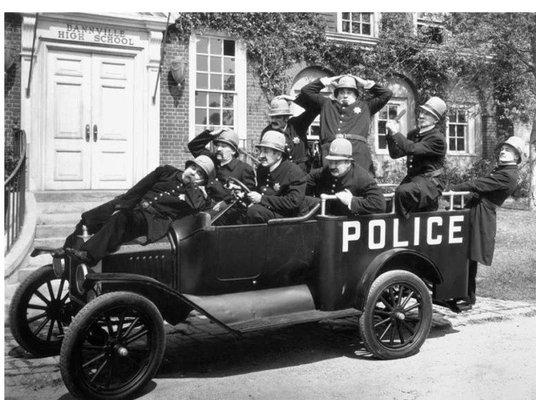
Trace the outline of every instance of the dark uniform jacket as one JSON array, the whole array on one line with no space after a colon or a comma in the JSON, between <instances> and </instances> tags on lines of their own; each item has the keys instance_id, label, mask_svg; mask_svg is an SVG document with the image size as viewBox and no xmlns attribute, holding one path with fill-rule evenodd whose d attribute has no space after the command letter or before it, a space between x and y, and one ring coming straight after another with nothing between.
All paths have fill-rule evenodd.
<instances>
[{"instance_id":1,"label":"dark uniform jacket","mask_svg":"<svg viewBox=\"0 0 536 400\"><path fill-rule=\"evenodd\" d=\"M147 243L157 240L165 235L173 221L204 209L208 206L206 195L203 190L195 185L190 184L186 185L182 180L182 171L170 165L164 165L157 168L142 179L124 194L111 201L82 214L82 219L86 225L92 225L101 221L103 215L110 216L114 209L129 209L141 211L145 216L148 228L147 237Z\"/></svg>"},{"instance_id":2,"label":"dark uniform jacket","mask_svg":"<svg viewBox=\"0 0 536 400\"><path fill-rule=\"evenodd\" d=\"M436 126L423 134L419 134L419 129L412 130L407 134L407 138L399 132L393 135L387 135L387 143L390 156L394 159L407 156L407 177L411 178L418 175L430 174L434 171L439 170L443 167L446 153L446 143L443 135Z\"/></svg>"},{"instance_id":3,"label":"dark uniform jacket","mask_svg":"<svg viewBox=\"0 0 536 400\"><path fill-rule=\"evenodd\" d=\"M392 92L388 89L375 84L369 91L374 97L366 100L360 99L348 106L342 106L337 100L324 97L320 92L325 86L318 78L302 88L301 93L305 96L307 103L321 108L320 117L320 146L323 160L328 153L330 144L338 134L342 135L352 142L354 161L367 170L372 171L372 161L369 150L367 140L372 115L384 107L392 96Z\"/></svg>"},{"instance_id":4,"label":"dark uniform jacket","mask_svg":"<svg viewBox=\"0 0 536 400\"><path fill-rule=\"evenodd\" d=\"M286 151L289 160L297 164L305 171L307 171L307 164L309 160L308 144L307 139L307 131L310 125L314 120L320 111L320 108L312 106L307 108L301 99L304 97L301 95L294 101L301 106L306 107L305 111L296 117L292 117L288 120L286 128L280 131L285 134L286 140ZM274 130L269 124L261 133L260 139L261 141L266 131L270 130Z\"/></svg>"},{"instance_id":5,"label":"dark uniform jacket","mask_svg":"<svg viewBox=\"0 0 536 400\"><path fill-rule=\"evenodd\" d=\"M319 197L321 193L334 194L347 189L352 193L353 197L349 208L339 201L333 201L328 205L329 213L335 215L343 215L381 213L385 212L385 200L381 191L376 182L367 171L357 165L353 165L349 171L341 177L334 177L330 172L328 166L321 168L312 170L307 177L307 194Z\"/></svg>"},{"instance_id":6,"label":"dark uniform jacket","mask_svg":"<svg viewBox=\"0 0 536 400\"><path fill-rule=\"evenodd\" d=\"M207 191L212 198L217 201L222 200L229 201L232 197L231 192L223 187L229 177L233 177L238 179L250 189L254 189L256 185L255 180L255 173L253 168L247 163L235 158L228 163L222 166L216 158L205 146L217 137L212 136L209 130L205 130L188 143L188 148L194 157L201 155L208 155L213 161L216 168L216 180L207 184Z\"/></svg>"},{"instance_id":7,"label":"dark uniform jacket","mask_svg":"<svg viewBox=\"0 0 536 400\"><path fill-rule=\"evenodd\" d=\"M457 191L470 191L475 193L475 197L466 205L471 208L471 226L470 259L485 265L491 265L494 251L496 228L496 208L502 205L507 198L513 193L518 184L519 173L516 165L504 165L496 168L487 176L472 181L454 185L451 189Z\"/></svg>"},{"instance_id":8,"label":"dark uniform jacket","mask_svg":"<svg viewBox=\"0 0 536 400\"><path fill-rule=\"evenodd\" d=\"M261 166L257 167L257 176L258 184L257 191L263 195L259 204L269 209L286 217L290 217L298 215L305 196L306 184L306 175L301 168L288 160L283 160L280 164L274 171L270 172L269 168Z\"/></svg>"}]
</instances>

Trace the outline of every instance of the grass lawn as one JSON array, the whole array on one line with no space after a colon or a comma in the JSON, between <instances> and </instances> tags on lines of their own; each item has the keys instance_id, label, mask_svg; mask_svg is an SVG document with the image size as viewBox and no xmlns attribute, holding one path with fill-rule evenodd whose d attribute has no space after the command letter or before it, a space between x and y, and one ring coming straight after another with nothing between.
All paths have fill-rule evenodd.
<instances>
[{"instance_id":1,"label":"grass lawn","mask_svg":"<svg viewBox=\"0 0 536 400\"><path fill-rule=\"evenodd\" d=\"M510 300L527 300L536 301L536 211L529 211L500 208L497 213L497 230L495 250L492 267L479 265L477 280L477 296L482 296Z\"/></svg>"}]
</instances>

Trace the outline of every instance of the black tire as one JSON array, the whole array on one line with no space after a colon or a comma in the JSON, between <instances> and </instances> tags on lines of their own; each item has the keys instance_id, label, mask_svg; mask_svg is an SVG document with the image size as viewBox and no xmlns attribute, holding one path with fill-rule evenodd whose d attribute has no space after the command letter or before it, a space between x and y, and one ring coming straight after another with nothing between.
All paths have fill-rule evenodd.
<instances>
[{"instance_id":1,"label":"black tire","mask_svg":"<svg viewBox=\"0 0 536 400\"><path fill-rule=\"evenodd\" d=\"M143 296L129 292L116 292L105 294L96 298L85 306L74 319L62 345L60 356L60 369L63 380L68 390L76 397L87 399L120 399L131 398L151 380L156 373L162 360L165 348L165 335L162 317L155 305Z\"/></svg>"},{"instance_id":2,"label":"black tire","mask_svg":"<svg viewBox=\"0 0 536 400\"><path fill-rule=\"evenodd\" d=\"M12 299L9 310L9 318L11 331L15 339L22 347L35 356L47 356L59 354L66 327L70 324L74 312L74 308L69 299L69 282L64 278L57 278L54 273L52 265L45 265L32 273L17 289Z\"/></svg>"},{"instance_id":3,"label":"black tire","mask_svg":"<svg viewBox=\"0 0 536 400\"><path fill-rule=\"evenodd\" d=\"M382 359L393 359L406 357L417 353L427 337L431 326L432 316L432 303L429 291L424 282L414 274L403 270L393 270L385 273L376 278L369 291L362 315L359 319L360 332L365 346L375 357Z\"/></svg>"}]
</instances>

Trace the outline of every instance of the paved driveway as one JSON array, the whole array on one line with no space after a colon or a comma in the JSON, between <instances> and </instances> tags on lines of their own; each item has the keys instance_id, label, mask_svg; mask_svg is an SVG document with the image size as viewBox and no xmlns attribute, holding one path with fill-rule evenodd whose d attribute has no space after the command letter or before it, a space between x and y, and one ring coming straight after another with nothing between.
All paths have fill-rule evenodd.
<instances>
[{"instance_id":1,"label":"paved driveway","mask_svg":"<svg viewBox=\"0 0 536 400\"><path fill-rule=\"evenodd\" d=\"M500 399L504 398L523 399L536 398L536 385L533 374L536 369L536 304L480 298L474 310L457 315L440 307L435 308L433 329L418 355L405 359L386 361L373 360L364 350L358 338L356 320L350 319L308 324L267 332L253 333L238 341L214 328L207 320L196 318L191 323L168 327L166 354L158 375L148 386L141 399L269 399L273 398L314 399L349 399L364 398L421 399L465 398ZM57 357L34 359L18 347L6 329L5 366L5 398L48 399L71 399L61 380Z\"/></svg>"}]
</instances>

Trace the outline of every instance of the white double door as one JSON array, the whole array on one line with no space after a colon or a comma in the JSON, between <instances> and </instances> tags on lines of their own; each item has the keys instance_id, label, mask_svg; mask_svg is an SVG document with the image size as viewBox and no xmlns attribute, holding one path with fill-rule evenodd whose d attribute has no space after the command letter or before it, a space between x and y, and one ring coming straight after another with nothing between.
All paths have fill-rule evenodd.
<instances>
[{"instance_id":1,"label":"white double door","mask_svg":"<svg viewBox=\"0 0 536 400\"><path fill-rule=\"evenodd\" d=\"M62 51L49 51L47 61L46 103L41 106L46 108L45 169L45 188L55 190L110 189L125 189L131 186L133 165L134 75L134 58L111 55Z\"/></svg>"}]
</instances>

